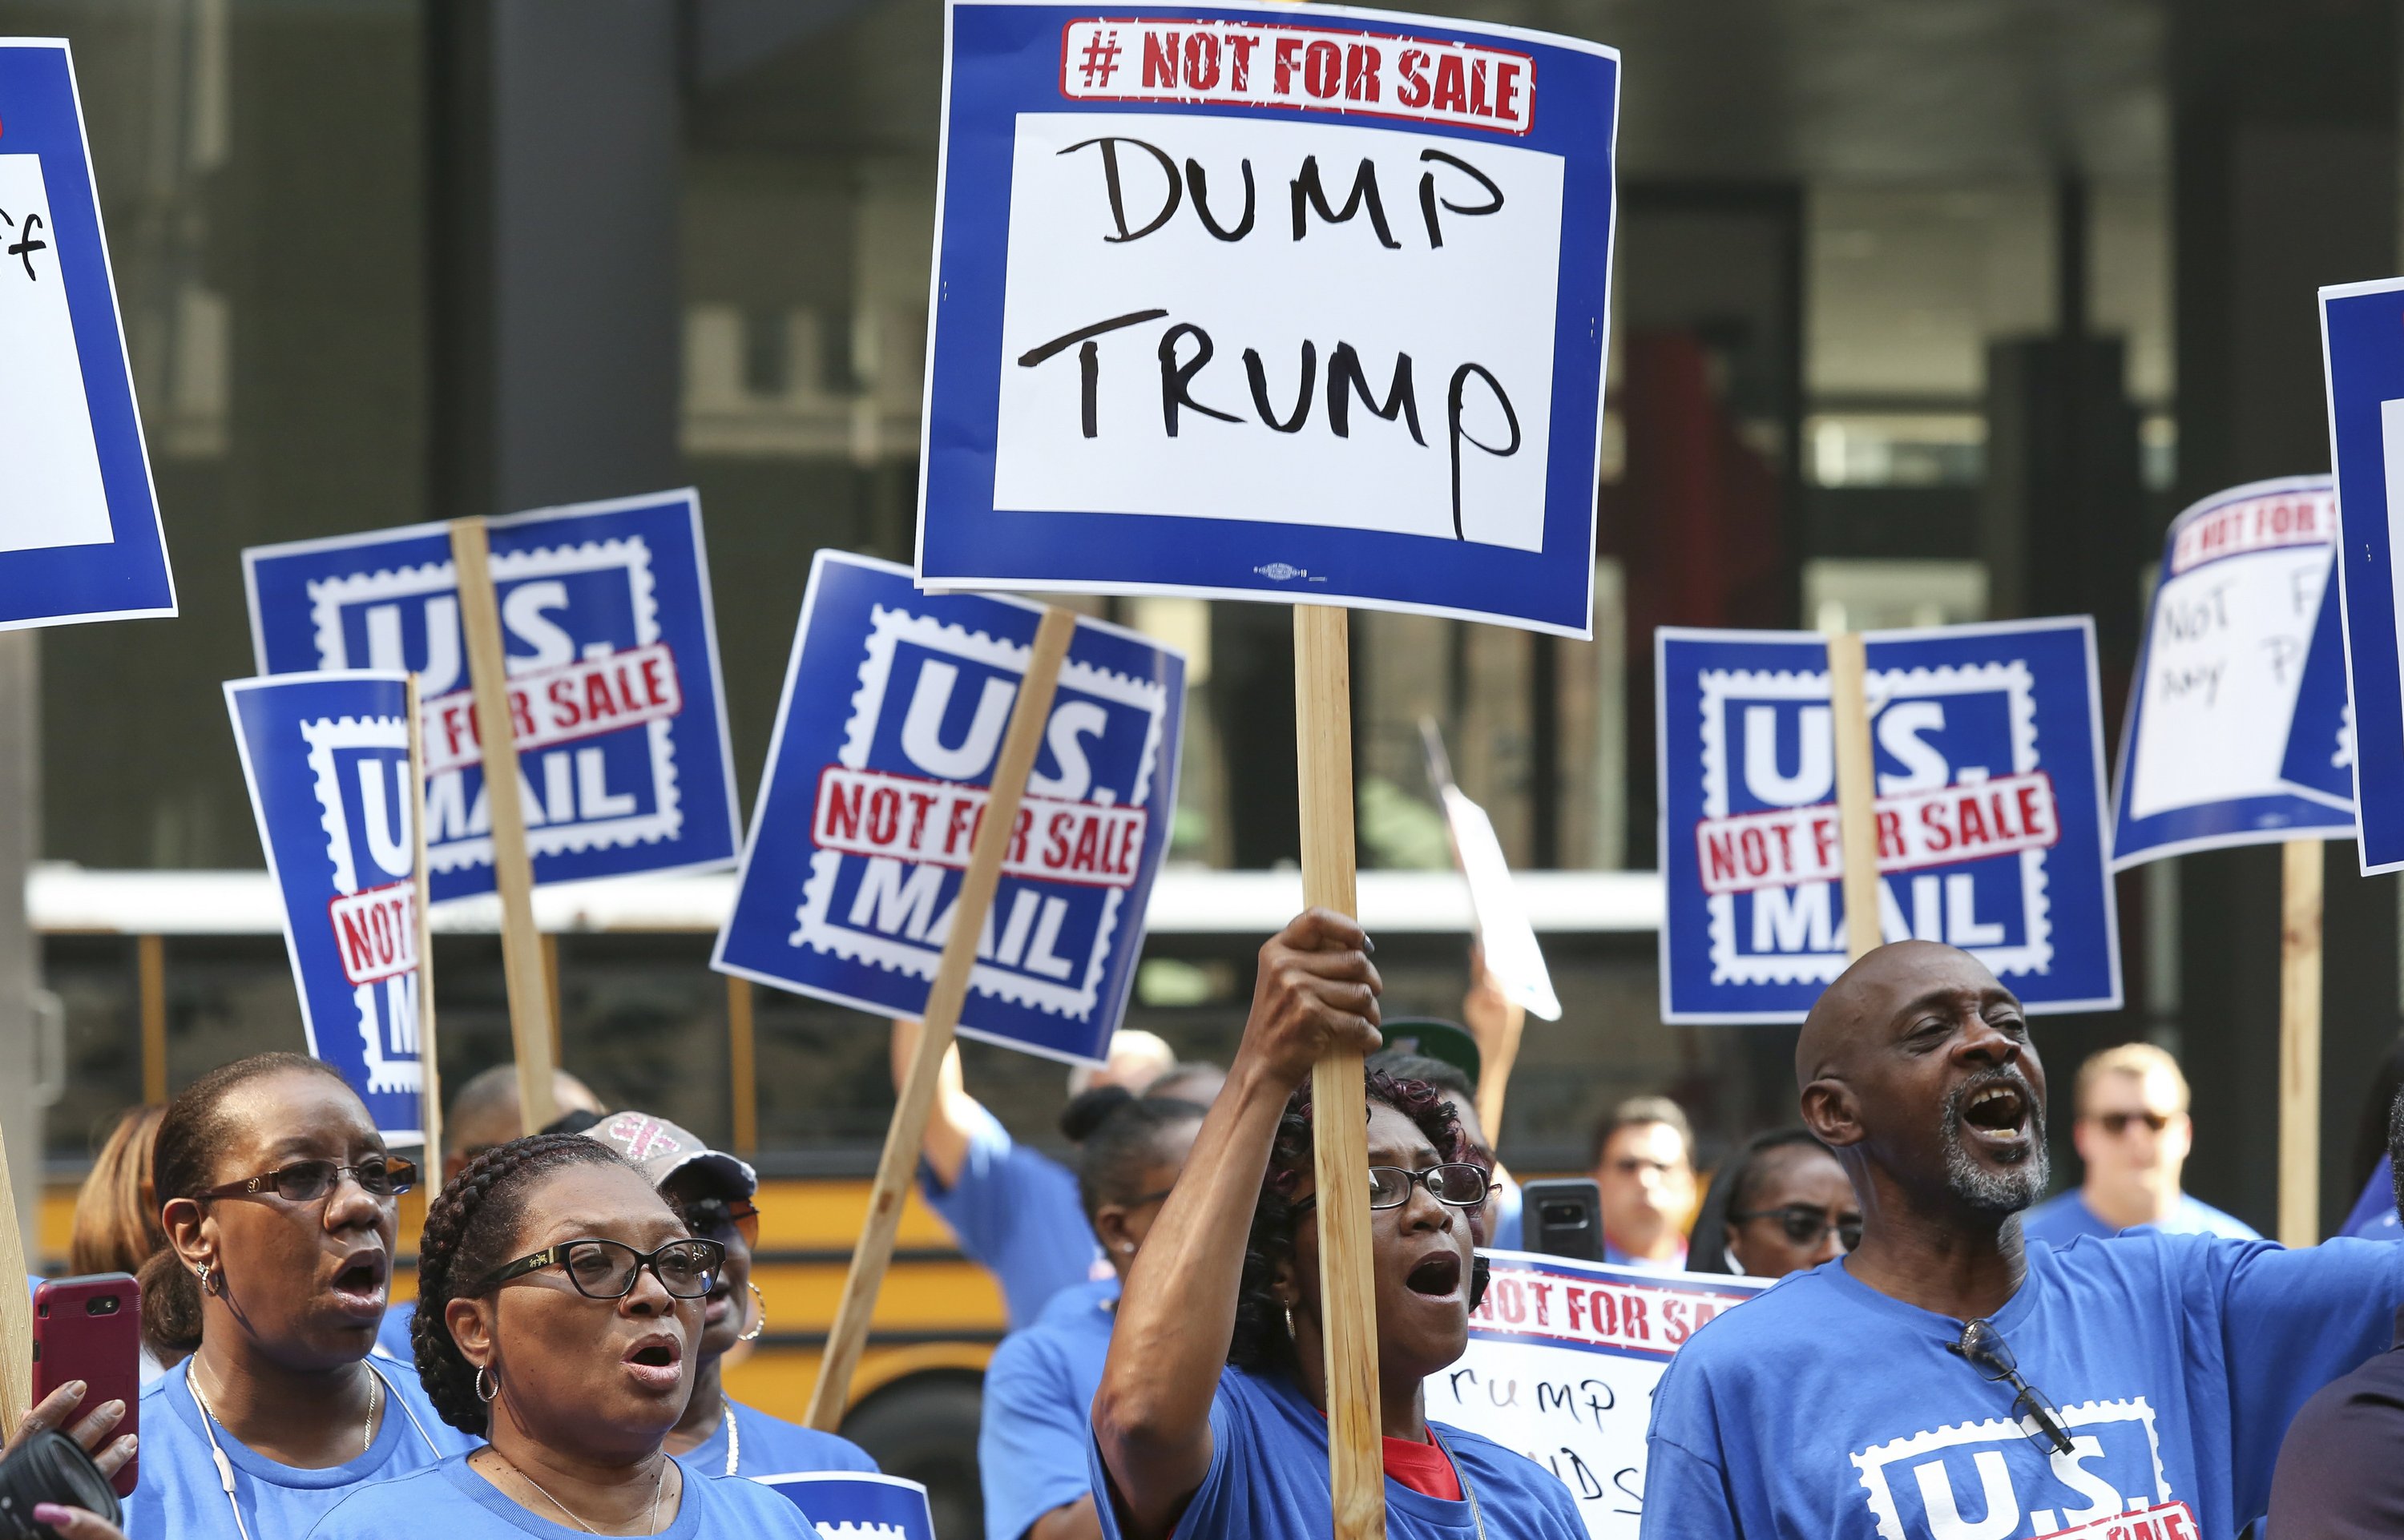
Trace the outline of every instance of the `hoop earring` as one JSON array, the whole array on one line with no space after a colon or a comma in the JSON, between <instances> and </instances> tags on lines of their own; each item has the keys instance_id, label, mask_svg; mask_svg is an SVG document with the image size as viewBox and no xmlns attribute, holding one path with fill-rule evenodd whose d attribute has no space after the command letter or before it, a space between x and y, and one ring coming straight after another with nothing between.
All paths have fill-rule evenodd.
<instances>
[{"instance_id":1,"label":"hoop earring","mask_svg":"<svg viewBox=\"0 0 2404 1540\"><path fill-rule=\"evenodd\" d=\"M748 1343L757 1340L764 1332L768 1318L763 1295L756 1284L747 1282L747 1287L758 1307L758 1323L738 1336L738 1341Z\"/></svg>"},{"instance_id":2,"label":"hoop earring","mask_svg":"<svg viewBox=\"0 0 2404 1540\"><path fill-rule=\"evenodd\" d=\"M488 1366L481 1366L477 1369L474 1383L475 1393L482 1403L489 1404L496 1400L498 1393L497 1378L491 1376Z\"/></svg>"}]
</instances>

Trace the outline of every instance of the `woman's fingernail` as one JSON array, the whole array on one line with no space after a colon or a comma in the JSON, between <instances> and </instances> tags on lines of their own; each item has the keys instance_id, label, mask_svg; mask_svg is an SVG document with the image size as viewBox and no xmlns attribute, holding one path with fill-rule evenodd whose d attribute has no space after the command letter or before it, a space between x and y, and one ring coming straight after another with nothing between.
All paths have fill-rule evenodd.
<instances>
[{"instance_id":1,"label":"woman's fingernail","mask_svg":"<svg viewBox=\"0 0 2404 1540\"><path fill-rule=\"evenodd\" d=\"M120 1399L113 1399L99 1407L92 1415L97 1420L111 1423L121 1419L126 1411L126 1404Z\"/></svg>"},{"instance_id":2,"label":"woman's fingernail","mask_svg":"<svg viewBox=\"0 0 2404 1540\"><path fill-rule=\"evenodd\" d=\"M76 1379L68 1382L62 1388L71 1395L78 1399L88 1391L88 1383L80 1379Z\"/></svg>"},{"instance_id":3,"label":"woman's fingernail","mask_svg":"<svg viewBox=\"0 0 2404 1540\"><path fill-rule=\"evenodd\" d=\"M36 1523L54 1528L64 1526L73 1522L74 1515L63 1505L47 1503L38 1503L32 1509L32 1517Z\"/></svg>"}]
</instances>

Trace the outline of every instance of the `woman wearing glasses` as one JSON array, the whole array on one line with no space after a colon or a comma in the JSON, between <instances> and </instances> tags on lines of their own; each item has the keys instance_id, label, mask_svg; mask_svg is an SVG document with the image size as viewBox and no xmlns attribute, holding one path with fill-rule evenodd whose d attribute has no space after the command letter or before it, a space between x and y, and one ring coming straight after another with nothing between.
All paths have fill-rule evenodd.
<instances>
[{"instance_id":1,"label":"woman wearing glasses","mask_svg":"<svg viewBox=\"0 0 2404 1540\"><path fill-rule=\"evenodd\" d=\"M664 1448L705 1475L753 1477L835 1470L876 1473L877 1463L859 1446L837 1435L789 1422L725 1396L720 1378L724 1355L739 1343L755 1340L766 1327L765 1301L750 1279L760 1224L756 1172L746 1161L713 1149L683 1127L646 1113L632 1111L605 1115L583 1132L625 1156L682 1213L692 1234L721 1245L725 1255L704 1304L692 1394Z\"/></svg>"},{"instance_id":2,"label":"woman wearing glasses","mask_svg":"<svg viewBox=\"0 0 2404 1540\"><path fill-rule=\"evenodd\" d=\"M143 1389L140 1480L127 1505L127 1530L135 1540L198 1533L259 1540L300 1536L351 1487L431 1464L466 1445L440 1422L410 1366L367 1360L384 1311L396 1236L398 1197L414 1182L414 1167L389 1158L363 1104L338 1074L314 1057L269 1053L213 1070L175 1099L160 1125L152 1158L166 1246L142 1267L145 1336L161 1357L190 1355Z\"/></svg>"},{"instance_id":3,"label":"woman wearing glasses","mask_svg":"<svg viewBox=\"0 0 2404 1540\"><path fill-rule=\"evenodd\" d=\"M414 1354L435 1410L453 1427L484 1442L465 1456L350 1493L312 1532L318 1540L466 1539L585 1534L814 1536L800 1509L773 1490L747 1481L712 1480L668 1456L662 1446L690 1394L703 1308L724 1255L719 1242L695 1238L638 1171L601 1141L563 1131L513 1140L475 1159L430 1207L419 1251L420 1307L412 1325Z\"/></svg>"},{"instance_id":4,"label":"woman wearing glasses","mask_svg":"<svg viewBox=\"0 0 2404 1540\"><path fill-rule=\"evenodd\" d=\"M1859 1201L1836 1156L1805 1129L1791 1127L1756 1136L1725 1162L1712 1183L1696 1224L1687 1267L1696 1272L1726 1272L1774 1280L1845 1255L1859 1242L1864 1220Z\"/></svg>"},{"instance_id":5,"label":"woman wearing glasses","mask_svg":"<svg viewBox=\"0 0 2404 1540\"><path fill-rule=\"evenodd\" d=\"M1111 1540L1209 1540L1324 1535L1331 1528L1310 1104L1305 1084L1313 1064L1333 1049L1375 1050L1378 982L1366 936L1350 918L1313 909L1264 946L1253 1004L1236 1063L1128 1276L1093 1418L1098 1519ZM1389 1534L1398 1540L1490 1533L1520 1540L1574 1540L1586 1532L1568 1489L1542 1466L1477 1435L1426 1421L1420 1382L1461 1356L1475 1289L1469 1215L1486 1197L1486 1170L1467 1161L1457 1117L1430 1086L1367 1074L1372 1260Z\"/></svg>"}]
</instances>

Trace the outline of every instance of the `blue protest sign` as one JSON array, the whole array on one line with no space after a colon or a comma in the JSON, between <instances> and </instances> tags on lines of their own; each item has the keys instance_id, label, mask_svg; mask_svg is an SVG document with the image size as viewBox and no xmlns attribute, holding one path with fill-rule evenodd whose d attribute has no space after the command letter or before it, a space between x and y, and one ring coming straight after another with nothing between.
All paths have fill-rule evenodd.
<instances>
[{"instance_id":1,"label":"blue protest sign","mask_svg":"<svg viewBox=\"0 0 2404 1540\"><path fill-rule=\"evenodd\" d=\"M890 1476L845 1472L815 1472L749 1478L780 1492L798 1505L824 1540L935 1540L926 1487L916 1482Z\"/></svg>"},{"instance_id":2,"label":"blue protest sign","mask_svg":"<svg viewBox=\"0 0 2404 1540\"><path fill-rule=\"evenodd\" d=\"M1453 614L1582 637L1589 633L1603 367L1607 350L1619 58L1601 45L1512 28L1363 9L1119 5L1100 10L1007 0L954 0L947 7L947 63L917 573L927 587L1180 593Z\"/></svg>"},{"instance_id":3,"label":"blue protest sign","mask_svg":"<svg viewBox=\"0 0 2404 1540\"><path fill-rule=\"evenodd\" d=\"M2319 291L2332 462L2338 492L2343 634L2353 712L2353 776L2359 860L2365 875L2404 868L2404 653L2399 653L2399 572L2392 532L2391 489L2404 466L2404 278L2324 287Z\"/></svg>"},{"instance_id":4,"label":"blue protest sign","mask_svg":"<svg viewBox=\"0 0 2404 1540\"><path fill-rule=\"evenodd\" d=\"M1918 936L1975 953L2034 1013L2117 1009L2121 994L2113 889L2106 865L2104 772L2091 623L2084 617L1868 634L1866 688L1876 762L1881 934L1890 941ZM1660 843L1667 903L1660 940L1663 1018L1673 1023L1796 1021L1847 963L1825 637L1809 633L1661 630L1656 633Z\"/></svg>"},{"instance_id":5,"label":"blue protest sign","mask_svg":"<svg viewBox=\"0 0 2404 1540\"><path fill-rule=\"evenodd\" d=\"M1004 596L921 595L906 567L822 550L815 559L732 911L712 959L720 970L895 1016L922 1014L1041 607ZM1132 982L1152 885L1170 839L1183 706L1182 656L1141 635L1083 618L1077 624L981 943L958 1030L1065 1060L1102 1061Z\"/></svg>"},{"instance_id":6,"label":"blue protest sign","mask_svg":"<svg viewBox=\"0 0 2404 1540\"><path fill-rule=\"evenodd\" d=\"M118 309L69 48L64 40L0 39L0 629L176 613L176 605Z\"/></svg>"},{"instance_id":7,"label":"blue protest sign","mask_svg":"<svg viewBox=\"0 0 2404 1540\"><path fill-rule=\"evenodd\" d=\"M404 674L349 671L229 681L224 688L269 869L283 901L284 924L310 1053L338 1069L365 1102L377 1128L392 1144L421 1142L418 932Z\"/></svg>"},{"instance_id":8,"label":"blue protest sign","mask_svg":"<svg viewBox=\"0 0 2404 1540\"><path fill-rule=\"evenodd\" d=\"M2354 829L2337 592L2333 581L2338 513L2333 484L2324 476L2252 483L2205 498L2181 513L2167 531L2152 611L2131 695L2115 795L2114 869L2186 852L2300 837L2318 832L2341 837Z\"/></svg>"},{"instance_id":9,"label":"blue protest sign","mask_svg":"<svg viewBox=\"0 0 2404 1540\"><path fill-rule=\"evenodd\" d=\"M697 496L690 490L511 515L488 522L535 881L541 883L727 865L738 847L732 765ZM245 551L252 630L261 673L368 667L419 670L426 726L429 858L435 902L494 890L490 827L447 526L427 525Z\"/></svg>"}]
</instances>

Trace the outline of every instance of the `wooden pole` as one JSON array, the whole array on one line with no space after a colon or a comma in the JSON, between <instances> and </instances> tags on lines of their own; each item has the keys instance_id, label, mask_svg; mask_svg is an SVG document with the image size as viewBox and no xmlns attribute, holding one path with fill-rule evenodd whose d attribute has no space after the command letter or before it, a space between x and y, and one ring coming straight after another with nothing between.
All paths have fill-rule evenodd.
<instances>
[{"instance_id":1,"label":"wooden pole","mask_svg":"<svg viewBox=\"0 0 2404 1540\"><path fill-rule=\"evenodd\" d=\"M422 1179L427 1203L440 1194L442 1181L442 1108L439 1067L430 915L430 881L425 795L425 759L419 676L413 671L406 677L405 698L408 721L409 792L412 830L413 893L417 954L418 1051L421 1071L421 1121L425 1142Z\"/></svg>"},{"instance_id":2,"label":"wooden pole","mask_svg":"<svg viewBox=\"0 0 2404 1540\"><path fill-rule=\"evenodd\" d=\"M1379 1540L1386 1533L1365 1130L1366 1113L1362 1057L1342 1051L1314 1065L1312 1082L1315 1185L1320 1242L1321 1303L1330 1432L1330 1476L1336 1540ZM1349 613L1339 607L1297 606L1294 612L1301 850L1305 903L1357 916L1348 636Z\"/></svg>"},{"instance_id":3,"label":"wooden pole","mask_svg":"<svg viewBox=\"0 0 2404 1540\"><path fill-rule=\"evenodd\" d=\"M496 884L501 905L504 963L524 1132L536 1132L558 1116L553 1095L554 1057L549 987L540 936L533 917L531 866L521 795L521 777L509 707L504 641L491 571L487 531L482 518L454 520L450 526L458 604L465 637L491 830Z\"/></svg>"},{"instance_id":4,"label":"wooden pole","mask_svg":"<svg viewBox=\"0 0 2404 1540\"><path fill-rule=\"evenodd\" d=\"M729 1062L734 1152L747 1159L756 1155L758 1147L758 1095L754 999L752 981L739 976L726 976L729 1037Z\"/></svg>"},{"instance_id":5,"label":"wooden pole","mask_svg":"<svg viewBox=\"0 0 2404 1540\"><path fill-rule=\"evenodd\" d=\"M806 1413L806 1425L830 1433L840 1425L920 1151L943 1057L953 1043L976 953L1028 778L1050 715L1060 666L1074 631L1075 612L1048 607L1039 626L989 788L987 809L978 824L937 971L929 991L922 1032L900 1093L871 1193L868 1209Z\"/></svg>"},{"instance_id":6,"label":"wooden pole","mask_svg":"<svg viewBox=\"0 0 2404 1540\"><path fill-rule=\"evenodd\" d=\"M1866 650L1861 634L1849 632L1827 638L1837 796L1843 861L1843 887L1848 959L1855 959L1882 944L1875 804L1875 765L1866 693Z\"/></svg>"},{"instance_id":7,"label":"wooden pole","mask_svg":"<svg viewBox=\"0 0 2404 1540\"><path fill-rule=\"evenodd\" d=\"M2324 852L2322 843L2314 838L2288 840L2283 847L2283 925L2282 931L2278 1239L2288 1248L2316 1244L2320 1238L2318 1177L2321 1075Z\"/></svg>"},{"instance_id":8,"label":"wooden pole","mask_svg":"<svg viewBox=\"0 0 2404 1540\"><path fill-rule=\"evenodd\" d=\"M153 933L137 937L137 970L144 1099L147 1105L162 1105L168 1099L168 1065L163 937Z\"/></svg>"},{"instance_id":9,"label":"wooden pole","mask_svg":"<svg viewBox=\"0 0 2404 1540\"><path fill-rule=\"evenodd\" d=\"M32 1314L30 1294L23 1281L28 1275L11 1181L5 1138L0 1138L0 1442L12 1437L30 1405L32 1353L31 1335Z\"/></svg>"}]
</instances>

